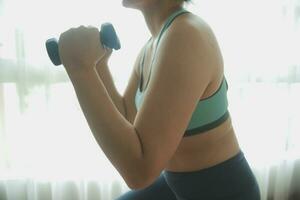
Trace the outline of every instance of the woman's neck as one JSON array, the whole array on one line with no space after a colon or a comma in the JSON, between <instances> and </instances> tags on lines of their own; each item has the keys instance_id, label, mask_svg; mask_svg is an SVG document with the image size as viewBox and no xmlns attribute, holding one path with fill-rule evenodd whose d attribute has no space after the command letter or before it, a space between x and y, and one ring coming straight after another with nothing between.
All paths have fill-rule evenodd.
<instances>
[{"instance_id":1,"label":"woman's neck","mask_svg":"<svg viewBox=\"0 0 300 200\"><path fill-rule=\"evenodd\" d=\"M148 28L154 40L157 39L157 38L162 27L167 18L174 12L179 9L182 8L182 4L180 3L172 5L169 4L171 3L165 3L168 1L160 1L161 3L150 8L148 8L144 10L142 10L142 14L143 14Z\"/></svg>"}]
</instances>

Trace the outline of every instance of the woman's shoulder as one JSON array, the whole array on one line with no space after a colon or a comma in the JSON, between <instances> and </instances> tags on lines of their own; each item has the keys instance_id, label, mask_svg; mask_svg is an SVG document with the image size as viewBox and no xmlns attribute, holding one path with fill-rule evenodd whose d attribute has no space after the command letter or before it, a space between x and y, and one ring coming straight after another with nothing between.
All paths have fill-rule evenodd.
<instances>
[{"instance_id":1,"label":"woman's shoulder","mask_svg":"<svg viewBox=\"0 0 300 200\"><path fill-rule=\"evenodd\" d=\"M213 31L207 22L200 17L192 13L188 13L177 20L174 20L173 26L170 26L160 47L165 47L159 52L163 55L164 50L168 52L169 55L173 55L172 58L174 60L178 59L178 63L183 57L187 58L185 62L187 66L195 66L195 68L201 65L202 70L206 70L206 74L211 73L213 74L221 70L223 66L223 60L220 48L217 40L215 36Z\"/></svg>"},{"instance_id":2,"label":"woman's shoulder","mask_svg":"<svg viewBox=\"0 0 300 200\"><path fill-rule=\"evenodd\" d=\"M178 17L178 19L174 21L170 27L170 30L174 29L183 30L187 30L185 31L187 34L188 30L190 33L191 31L203 37L209 37L214 36L214 33L211 27L207 21L200 16L195 14L191 12L188 13Z\"/></svg>"},{"instance_id":3,"label":"woman's shoulder","mask_svg":"<svg viewBox=\"0 0 300 200\"><path fill-rule=\"evenodd\" d=\"M164 39L171 38L175 38L173 39L177 41L180 40L187 41L189 40L194 41L195 45L207 48L209 48L205 50L211 49L215 49L214 50L219 48L219 45L215 35L214 32L209 24L201 17L191 12L187 13L180 16L175 20L173 22L166 31L164 35Z\"/></svg>"},{"instance_id":4,"label":"woman's shoulder","mask_svg":"<svg viewBox=\"0 0 300 200\"><path fill-rule=\"evenodd\" d=\"M191 12L174 21L174 23L172 27L170 27L170 34L165 34L169 36L173 33L177 33L177 35L183 35L184 38L188 38L192 40L198 41L202 41L197 43L197 44L201 45L205 45L208 49L212 49L216 54L216 52L220 53L220 50L219 43L215 34L212 28L208 22L201 17Z\"/></svg>"},{"instance_id":5,"label":"woman's shoulder","mask_svg":"<svg viewBox=\"0 0 300 200\"><path fill-rule=\"evenodd\" d=\"M185 13L177 17L177 19L172 22L173 26L182 25L187 25L194 26L200 28L210 28L209 24L208 23L205 19L198 15L192 12L187 12L189 13Z\"/></svg>"}]
</instances>

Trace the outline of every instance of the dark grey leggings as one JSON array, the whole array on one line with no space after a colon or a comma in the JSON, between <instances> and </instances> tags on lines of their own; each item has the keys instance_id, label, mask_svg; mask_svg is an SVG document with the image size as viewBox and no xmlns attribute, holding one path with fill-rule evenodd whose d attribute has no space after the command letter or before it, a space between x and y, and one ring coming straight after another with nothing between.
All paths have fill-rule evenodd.
<instances>
[{"instance_id":1,"label":"dark grey leggings","mask_svg":"<svg viewBox=\"0 0 300 200\"><path fill-rule=\"evenodd\" d=\"M260 191L254 175L246 160L242 151L240 151L237 155L219 164L209 168L192 172L177 172L163 171L159 177L149 186L143 189L135 190L131 190L120 196L115 200L260 200Z\"/></svg>"}]
</instances>

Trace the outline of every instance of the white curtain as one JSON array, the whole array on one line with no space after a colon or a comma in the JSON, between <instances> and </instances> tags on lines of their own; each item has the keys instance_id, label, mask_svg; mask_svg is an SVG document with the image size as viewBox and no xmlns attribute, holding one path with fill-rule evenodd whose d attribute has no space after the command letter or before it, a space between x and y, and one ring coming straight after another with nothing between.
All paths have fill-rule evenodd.
<instances>
[{"instance_id":1,"label":"white curtain","mask_svg":"<svg viewBox=\"0 0 300 200\"><path fill-rule=\"evenodd\" d=\"M91 133L83 115L71 84L62 66L53 66L46 53L45 42L48 38L55 37L69 28L81 25L92 25L98 27L105 22L112 22L121 41L122 49L113 53L110 60L110 69L119 92L123 95L136 55L140 48L150 36L142 15L136 10L123 8L120 1L87 0L83 1L65 0L28 0L24 1L14 0L0 0L0 183L0 200L106 200L112 199L129 190L125 183L98 146ZM229 86L228 95L233 124L240 144L257 178L263 200L270 199L280 200L291 199L300 199L300 90L300 0L194 0L193 4L185 7L205 19L213 29L221 47L225 64L225 73Z\"/></svg>"}]
</instances>

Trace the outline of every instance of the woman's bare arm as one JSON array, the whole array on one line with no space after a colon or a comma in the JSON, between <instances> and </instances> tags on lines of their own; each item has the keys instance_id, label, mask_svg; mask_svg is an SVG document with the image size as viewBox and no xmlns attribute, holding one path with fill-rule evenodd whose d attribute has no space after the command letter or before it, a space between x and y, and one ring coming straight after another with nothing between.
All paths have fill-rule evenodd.
<instances>
[{"instance_id":1,"label":"woman's bare arm","mask_svg":"<svg viewBox=\"0 0 300 200\"><path fill-rule=\"evenodd\" d=\"M103 83L113 102L121 114L126 118L126 108L124 104L124 100L122 96L118 91L113 80L113 78L108 65L106 62L102 62L96 66L97 72Z\"/></svg>"},{"instance_id":2,"label":"woman's bare arm","mask_svg":"<svg viewBox=\"0 0 300 200\"><path fill-rule=\"evenodd\" d=\"M141 52L142 54L144 46L140 51L135 61L127 86L123 95L123 96L118 92L114 82L106 59L104 59L104 61L100 63L96 66L97 72L102 81L106 88L111 98L121 114L130 122L133 123L134 120L137 112L134 101L137 88L138 88L138 84L139 74L138 69L141 57Z\"/></svg>"}]
</instances>

